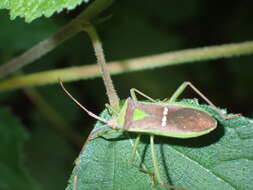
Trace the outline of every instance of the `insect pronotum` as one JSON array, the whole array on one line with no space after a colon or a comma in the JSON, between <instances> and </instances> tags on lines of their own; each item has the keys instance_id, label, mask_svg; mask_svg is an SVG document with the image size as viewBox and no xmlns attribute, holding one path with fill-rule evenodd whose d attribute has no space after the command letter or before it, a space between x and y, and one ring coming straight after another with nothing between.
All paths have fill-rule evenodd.
<instances>
[{"instance_id":1,"label":"insect pronotum","mask_svg":"<svg viewBox=\"0 0 253 190\"><path fill-rule=\"evenodd\" d=\"M104 131L95 137L89 139L93 139L111 132L119 131L122 132L134 132L139 134L134 144L129 163L148 174L153 173L134 164L137 148L140 141L141 134L146 134L150 135L151 152L154 169L154 176L160 185L166 188L183 189L166 184L163 181L160 174L158 163L155 152L154 143L154 135L181 138L191 138L200 136L212 132L217 126L217 122L211 115L201 108L189 104L181 103L176 101L178 97L188 85L210 104L214 106L210 101L189 82L184 82L174 93L169 100L163 101L157 101L135 89L130 90L131 97L127 99L121 108L119 113L116 113L110 105L106 106L111 114L113 112L111 120L106 120L96 115L88 110L75 99L65 88L61 81L60 84L64 90L71 98L78 105L88 114L92 117L106 124L98 129L94 130L92 134L96 133L99 129L110 128L114 130L108 131ZM137 100L136 93L141 95L151 102L142 102Z\"/></svg>"}]
</instances>

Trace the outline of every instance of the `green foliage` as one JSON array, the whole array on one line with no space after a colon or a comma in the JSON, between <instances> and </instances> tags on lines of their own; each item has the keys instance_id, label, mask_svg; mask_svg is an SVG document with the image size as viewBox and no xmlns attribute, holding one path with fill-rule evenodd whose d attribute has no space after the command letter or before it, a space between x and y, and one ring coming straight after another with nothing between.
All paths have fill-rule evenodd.
<instances>
[{"instance_id":1,"label":"green foliage","mask_svg":"<svg viewBox=\"0 0 253 190\"><path fill-rule=\"evenodd\" d=\"M0 169L0 189L5 190L36 190L39 188L35 184L31 178L27 173L24 166L23 159L23 155L22 150L24 141L27 140L27 133L23 128L20 122L13 117L6 109L1 108L0 111Z\"/></svg>"},{"instance_id":2,"label":"green foliage","mask_svg":"<svg viewBox=\"0 0 253 190\"><path fill-rule=\"evenodd\" d=\"M163 174L163 178L166 182L179 187L183 187L187 189L201 190L205 189L212 190L236 190L234 189L247 190L253 186L253 160L253 121L244 117L239 117L228 120L223 120L208 106L204 105L203 108L215 115L219 122L218 128L210 134L201 137L190 139L179 139L167 138L156 136L156 149L161 170ZM132 167L128 163L134 139L137 135L128 133L120 134L118 133L105 136L106 139L100 138L88 142L81 153L77 161L70 180L70 184L66 190L71 190L73 186L76 186L76 190L84 190L88 189L97 190L107 190L118 189L125 190L129 189L133 190L146 189L163 189L158 186L152 188L149 176ZM153 170L151 160L149 144L149 139L146 135L142 140L139 151L142 158L135 162L144 165L151 170ZM105 111L102 116L108 119L108 115ZM98 121L96 128L100 127L102 124ZM194 101L190 103L197 104ZM75 176L77 180L74 180Z\"/></svg>"},{"instance_id":3,"label":"green foliage","mask_svg":"<svg viewBox=\"0 0 253 190\"><path fill-rule=\"evenodd\" d=\"M11 19L15 19L17 16L24 17L26 21L27 22L31 22L31 21L44 15L44 16L49 17L56 12L60 12L65 9L70 10L81 4L84 0L55 0L21 0L23 1L17 0L13 0L9 1L3 0L5 1L0 1L0 9L6 9L10 10Z\"/></svg>"}]
</instances>

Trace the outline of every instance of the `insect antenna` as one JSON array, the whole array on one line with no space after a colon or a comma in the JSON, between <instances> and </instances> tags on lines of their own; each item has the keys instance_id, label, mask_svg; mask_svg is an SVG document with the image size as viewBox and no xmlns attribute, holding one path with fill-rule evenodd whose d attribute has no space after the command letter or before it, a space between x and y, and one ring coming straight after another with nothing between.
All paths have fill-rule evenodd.
<instances>
[{"instance_id":1,"label":"insect antenna","mask_svg":"<svg viewBox=\"0 0 253 190\"><path fill-rule=\"evenodd\" d=\"M64 91L75 103L89 115L94 118L100 121L108 124L108 121L96 115L87 109L73 97L70 93L64 86L62 81L60 79L59 81L61 86Z\"/></svg>"}]
</instances>

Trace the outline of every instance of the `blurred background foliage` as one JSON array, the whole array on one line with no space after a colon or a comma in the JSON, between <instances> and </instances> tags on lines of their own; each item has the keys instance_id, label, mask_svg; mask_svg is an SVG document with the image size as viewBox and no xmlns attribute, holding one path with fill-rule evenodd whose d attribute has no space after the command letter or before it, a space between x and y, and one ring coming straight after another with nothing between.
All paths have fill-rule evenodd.
<instances>
[{"instance_id":1,"label":"blurred background foliage","mask_svg":"<svg viewBox=\"0 0 253 190\"><path fill-rule=\"evenodd\" d=\"M190 48L251 40L253 39L253 28L252 24L253 16L253 2L249 0L242 1L184 0L162 0L158 1L146 0L137 1L116 1L104 14L105 16L112 15L110 19L97 26L102 39L107 60L110 61ZM155 98L168 98L183 81L190 81L194 84L217 105L223 108L227 108L229 112L240 113L249 117L253 117L252 85L253 55L236 58L224 59L176 66L164 67L157 69L123 74L112 77L121 99L128 97L130 88L136 88ZM52 190L65 188L75 160L80 150L80 146L67 138L64 132L57 130L46 116L37 108L29 95L23 90L15 90L17 91L1 92L0 100L2 107L8 107L15 116L19 118L30 137L25 144L25 164L30 174L43 189ZM0 10L0 64L18 55L47 37L73 18L85 7L80 6L72 12L57 14L50 18L38 18L30 24L25 23L23 19L10 20L7 11ZM40 71L94 63L95 59L92 47L86 33L81 33L63 44L39 60L24 68L21 72L28 73ZM47 103L53 107L67 124L85 140L95 121L80 110L63 92L59 85L48 85L36 89ZM95 113L100 113L104 108L104 104L108 101L105 92L104 86L101 79L95 79L69 83L65 85L80 102ZM183 97L198 97L191 90L187 90Z\"/></svg>"}]
</instances>

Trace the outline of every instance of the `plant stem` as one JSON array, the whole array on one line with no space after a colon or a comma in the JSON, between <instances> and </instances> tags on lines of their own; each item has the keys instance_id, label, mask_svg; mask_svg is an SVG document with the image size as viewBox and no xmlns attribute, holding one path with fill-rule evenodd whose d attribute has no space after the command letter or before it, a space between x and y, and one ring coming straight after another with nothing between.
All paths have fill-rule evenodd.
<instances>
[{"instance_id":1,"label":"plant stem","mask_svg":"<svg viewBox=\"0 0 253 190\"><path fill-rule=\"evenodd\" d=\"M107 65L109 70L111 74L116 74L136 71L150 69L172 65L177 65L186 63L190 63L200 61L212 60L221 58L225 58L235 56L251 54L253 53L253 41L249 41L247 42L237 43L231 44L227 44L216 46L204 47L165 53L155 55L136 58L118 61L111 62ZM101 76L101 74L99 66L92 64L92 65L77 67L73 67L64 69L60 69L30 74L23 76L13 77L9 79L3 80L0 83L0 91L9 90L20 88L27 86L43 85L55 83L58 83L58 79L61 78L64 82L71 81L76 81L76 80L93 78Z\"/></svg>"},{"instance_id":2,"label":"plant stem","mask_svg":"<svg viewBox=\"0 0 253 190\"><path fill-rule=\"evenodd\" d=\"M105 58L103 50L101 41L95 28L90 24L89 24L85 26L84 29L88 34L92 42L92 43L95 53L97 60L97 62L101 70L102 76L106 90L107 96L109 100L110 105L115 109L119 111L120 107L119 106L119 98L114 87L110 74L107 67Z\"/></svg>"},{"instance_id":3,"label":"plant stem","mask_svg":"<svg viewBox=\"0 0 253 190\"><path fill-rule=\"evenodd\" d=\"M79 15L69 23L64 26L55 33L53 34L48 38L40 42L36 45L19 56L0 66L0 78L10 74L15 71L16 71L20 68L40 58L44 55L51 51L62 43L78 33L82 30L82 28L79 22L83 22L88 21L97 15L109 6L112 2L112 0L96 0L89 6Z\"/></svg>"}]
</instances>

